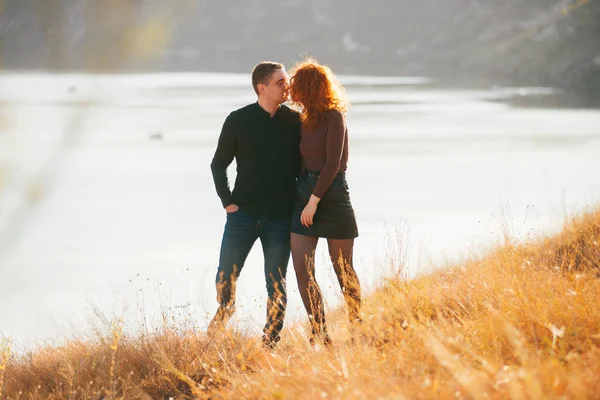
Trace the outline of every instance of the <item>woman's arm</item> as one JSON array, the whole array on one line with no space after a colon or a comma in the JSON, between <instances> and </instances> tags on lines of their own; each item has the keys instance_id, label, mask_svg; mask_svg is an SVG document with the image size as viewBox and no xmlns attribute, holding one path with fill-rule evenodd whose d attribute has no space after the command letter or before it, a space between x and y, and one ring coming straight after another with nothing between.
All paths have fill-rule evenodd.
<instances>
[{"instance_id":1,"label":"woman's arm","mask_svg":"<svg viewBox=\"0 0 600 400\"><path fill-rule=\"evenodd\" d=\"M344 115L339 110L330 110L326 136L326 160L325 165L321 172L316 185L313 191L313 195L318 198L321 199L335 178L339 170L341 162L344 145L346 126Z\"/></svg>"}]
</instances>

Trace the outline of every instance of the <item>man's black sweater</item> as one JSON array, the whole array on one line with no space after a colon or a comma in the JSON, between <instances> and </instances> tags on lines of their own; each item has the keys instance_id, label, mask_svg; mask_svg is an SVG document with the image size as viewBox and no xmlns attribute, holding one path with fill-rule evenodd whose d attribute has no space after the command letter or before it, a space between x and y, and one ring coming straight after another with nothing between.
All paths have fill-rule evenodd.
<instances>
[{"instance_id":1,"label":"man's black sweater","mask_svg":"<svg viewBox=\"0 0 600 400\"><path fill-rule=\"evenodd\" d=\"M256 102L231 113L225 120L214 157L211 164L211 168L217 193L224 207L236 203L241 211L258 218L264 216L270 219L279 219L290 218L295 191L295 182L300 170L300 121L299 114L284 105L280 106L273 117ZM233 191L230 190L227 174L227 168L235 157L237 168L237 175Z\"/></svg>"}]
</instances>

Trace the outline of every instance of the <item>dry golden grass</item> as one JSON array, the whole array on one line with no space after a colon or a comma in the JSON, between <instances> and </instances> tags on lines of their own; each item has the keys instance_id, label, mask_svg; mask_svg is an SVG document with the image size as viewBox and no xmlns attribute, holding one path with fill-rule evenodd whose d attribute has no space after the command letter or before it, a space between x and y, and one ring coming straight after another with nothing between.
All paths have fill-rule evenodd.
<instances>
[{"instance_id":1,"label":"dry golden grass","mask_svg":"<svg viewBox=\"0 0 600 400\"><path fill-rule=\"evenodd\" d=\"M362 327L351 336L347 330L344 312L330 313L329 320L334 345L330 348L310 348L301 326L289 327L276 351L270 352L261 348L259 339L231 331L210 339L204 332L167 328L153 335L131 337L123 336L120 323L115 324L112 336L92 342L72 342L60 348L47 348L25 357L11 358L9 342L0 344L0 399L108 399L223 398L268 399L328 399L425 399L466 398L481 399L600 398L600 211L571 220L560 235L529 244L506 244L481 259L469 261L412 281L390 280L379 290L364 300Z\"/></svg>"}]
</instances>

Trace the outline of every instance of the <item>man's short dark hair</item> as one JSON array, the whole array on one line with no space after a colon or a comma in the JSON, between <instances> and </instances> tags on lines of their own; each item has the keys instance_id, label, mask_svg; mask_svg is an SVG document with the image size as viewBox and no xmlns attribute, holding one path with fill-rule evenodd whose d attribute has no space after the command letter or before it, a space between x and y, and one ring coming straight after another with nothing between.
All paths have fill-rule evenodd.
<instances>
[{"instance_id":1,"label":"man's short dark hair","mask_svg":"<svg viewBox=\"0 0 600 400\"><path fill-rule=\"evenodd\" d=\"M284 66L280 63L273 62L269 61L263 61L255 66L252 71L252 84L255 91L258 95L258 84L267 84L275 71L279 69L284 69Z\"/></svg>"}]
</instances>

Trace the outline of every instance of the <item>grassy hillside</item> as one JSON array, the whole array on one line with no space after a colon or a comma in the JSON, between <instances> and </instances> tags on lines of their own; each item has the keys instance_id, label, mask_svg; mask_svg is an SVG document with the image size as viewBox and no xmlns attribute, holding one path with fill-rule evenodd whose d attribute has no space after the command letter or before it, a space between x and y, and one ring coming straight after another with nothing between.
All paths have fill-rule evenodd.
<instances>
[{"instance_id":1,"label":"grassy hillside","mask_svg":"<svg viewBox=\"0 0 600 400\"><path fill-rule=\"evenodd\" d=\"M262 349L258 339L232 330L213 338L193 329L168 326L152 335L129 337L122 334L122 325L115 323L112 334L96 341L73 341L60 348L46 348L22 357L11 357L9 343L4 341L0 355L0 399L23 399L161 399L172 398L356 399L379 398L397 399L464 398L483 399L598 398L600 386L600 211L569 220L560 234L533 243L521 244L508 243L485 256L409 282L391 279L364 301L364 325L352 336L346 329L344 310L337 310L330 315L334 345L330 348L309 346L303 326L288 327L278 348L273 352Z\"/></svg>"}]
</instances>

